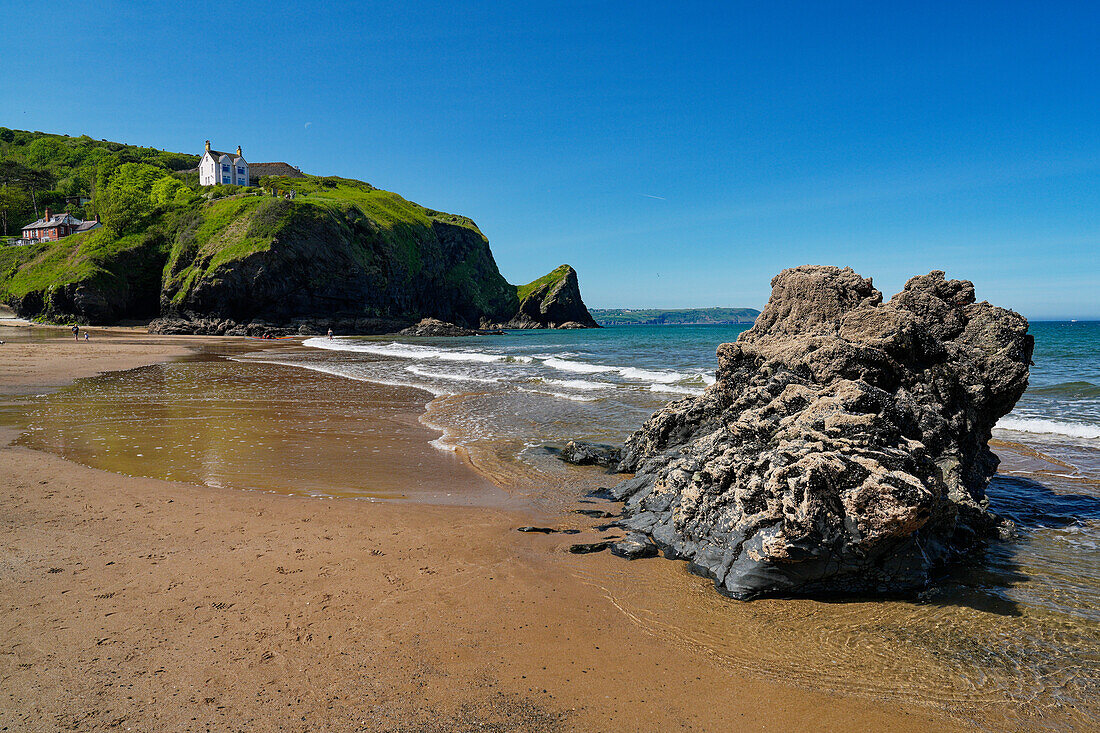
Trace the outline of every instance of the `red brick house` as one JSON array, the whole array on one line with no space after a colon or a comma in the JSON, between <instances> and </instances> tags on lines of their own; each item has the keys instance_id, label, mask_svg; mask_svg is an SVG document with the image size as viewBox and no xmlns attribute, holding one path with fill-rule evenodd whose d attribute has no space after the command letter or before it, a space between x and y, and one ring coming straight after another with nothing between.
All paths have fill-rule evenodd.
<instances>
[{"instance_id":1,"label":"red brick house","mask_svg":"<svg viewBox=\"0 0 1100 733\"><path fill-rule=\"evenodd\" d=\"M82 221L67 213L57 214L51 214L50 210L46 208L44 217L22 228L22 239L29 241L55 241L73 234L90 230L100 226L97 214L94 220Z\"/></svg>"}]
</instances>

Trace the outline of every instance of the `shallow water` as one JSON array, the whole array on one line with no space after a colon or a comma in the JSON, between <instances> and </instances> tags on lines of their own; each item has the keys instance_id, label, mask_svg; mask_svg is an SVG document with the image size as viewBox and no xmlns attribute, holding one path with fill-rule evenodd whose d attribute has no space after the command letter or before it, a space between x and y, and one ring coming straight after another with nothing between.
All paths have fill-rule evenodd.
<instances>
[{"instance_id":1,"label":"shallow water","mask_svg":"<svg viewBox=\"0 0 1100 733\"><path fill-rule=\"evenodd\" d=\"M713 381L714 349L744 327L613 327L599 331L531 332L465 339L309 339L303 348L287 348L224 359L188 360L90 379L29 404L24 442L107 470L226 486L320 495L523 506L561 527L592 528L573 513L585 491L614 484L614 477L560 463L545 447L575 437L617 444L667 400L699 392ZM582 557L564 556L579 581L599 587L627 624L701 650L720 664L805 686L930 705L990 729L1085 730L1100 727L1100 443L1089 431L1100 428L1099 366L1089 343L1100 343L1100 325L1032 324L1037 343L1032 388L994 435L1004 463L988 490L993 510L1012 518L1020 528L1017 539L992 546L974 567L960 569L917 598L822 602L800 599L731 602L676 562L595 564ZM469 481L450 478L461 465L456 449L494 483L454 496ZM380 393L371 382L419 388Z\"/></svg>"},{"instance_id":2,"label":"shallow water","mask_svg":"<svg viewBox=\"0 0 1100 733\"><path fill-rule=\"evenodd\" d=\"M458 456L438 452L426 445L436 434L419 423L425 395L417 390L382 390L365 383L257 362L241 363L218 357L201 357L161 364L80 380L72 386L34 400L18 417L26 428L18 443L52 452L84 464L122 474L184 481L203 485L325 497L420 500L448 504L507 505L510 497L487 481L472 481Z\"/></svg>"}]
</instances>

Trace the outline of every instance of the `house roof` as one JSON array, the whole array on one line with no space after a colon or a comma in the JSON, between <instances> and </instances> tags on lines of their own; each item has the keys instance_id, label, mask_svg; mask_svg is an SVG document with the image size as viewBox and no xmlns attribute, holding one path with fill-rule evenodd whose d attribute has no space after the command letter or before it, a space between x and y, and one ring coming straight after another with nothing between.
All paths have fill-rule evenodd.
<instances>
[{"instance_id":1,"label":"house roof","mask_svg":"<svg viewBox=\"0 0 1100 733\"><path fill-rule=\"evenodd\" d=\"M261 178L265 176L285 176L289 178L306 178L305 174L297 168L284 162L270 162L268 163L258 163L250 164L250 176L257 178Z\"/></svg>"},{"instance_id":2,"label":"house roof","mask_svg":"<svg viewBox=\"0 0 1100 733\"><path fill-rule=\"evenodd\" d=\"M80 222L68 213L63 213L51 216L48 220L44 217L30 224L24 226L23 229L30 229L43 228L60 225L68 220L73 224Z\"/></svg>"},{"instance_id":3,"label":"house roof","mask_svg":"<svg viewBox=\"0 0 1100 733\"><path fill-rule=\"evenodd\" d=\"M238 156L234 153L230 153L218 151L212 149L208 151L216 161L225 156L235 163L240 162L247 162L242 156Z\"/></svg>"},{"instance_id":4,"label":"house roof","mask_svg":"<svg viewBox=\"0 0 1100 733\"><path fill-rule=\"evenodd\" d=\"M94 220L85 220L80 222L77 226L74 231L78 233L90 230L101 226L101 223L93 219Z\"/></svg>"}]
</instances>

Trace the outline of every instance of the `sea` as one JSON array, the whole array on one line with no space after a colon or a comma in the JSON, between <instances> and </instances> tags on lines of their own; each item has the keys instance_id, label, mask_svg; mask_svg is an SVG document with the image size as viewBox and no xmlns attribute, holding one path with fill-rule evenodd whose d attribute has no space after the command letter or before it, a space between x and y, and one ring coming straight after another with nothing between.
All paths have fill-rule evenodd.
<instances>
[{"instance_id":1,"label":"sea","mask_svg":"<svg viewBox=\"0 0 1100 733\"><path fill-rule=\"evenodd\" d=\"M93 378L36 401L29 415L28 443L110 470L196 481L185 466L202 465L212 485L280 490L341 498L357 495L356 476L309 473L325 457L311 454L310 431L337 431L345 457L369 463L371 456L355 455L358 438L372 432L375 445L402 416L397 410L366 422L354 408L356 382L416 388L418 416L435 450L461 457L501 491L489 501L522 507L547 524L561 525L593 502L585 494L616 482L599 468L570 466L556 459L553 450L573 438L618 445L668 401L700 394L715 381L716 346L735 339L749 326L624 326L590 330L519 331L467 338L319 337L244 354L240 348L215 360L184 361ZM636 563L613 563L608 571L575 558L577 580L600 588L625 621L648 633L703 649L716 663L796 685L934 707L985 730L1100 730L1100 322L1032 322L1035 345L1029 388L1014 409L996 424L992 445L1002 462L987 491L992 511L1012 519L1018 532L945 575L929 590L906 598L765 599L744 603L723 597L678 561L653 560L642 589ZM234 444L292 468L284 472L234 473ZM275 381L281 385L277 412L268 409ZM284 369L301 376L290 382L265 369ZM150 461L148 456L175 452L181 461ZM399 492L370 496L409 500ZM139 421L133 404L148 406Z\"/></svg>"}]
</instances>

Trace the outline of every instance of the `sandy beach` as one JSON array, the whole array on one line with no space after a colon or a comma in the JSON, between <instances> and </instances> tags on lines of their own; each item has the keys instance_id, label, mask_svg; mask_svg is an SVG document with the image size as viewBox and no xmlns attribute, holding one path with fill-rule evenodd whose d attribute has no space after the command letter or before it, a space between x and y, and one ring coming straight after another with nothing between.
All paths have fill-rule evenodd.
<instances>
[{"instance_id":1,"label":"sandy beach","mask_svg":"<svg viewBox=\"0 0 1100 733\"><path fill-rule=\"evenodd\" d=\"M639 561L628 565L608 554L573 556L566 552L571 536L518 534L516 528L540 518L513 509L288 496L118 475L10 443L20 434L18 415L32 394L105 371L127 369L183 356L220 340L150 337L135 331L102 331L80 344L34 329L22 329L0 348L0 390L9 396L0 450L0 730L432 731L503 730L956 730L965 726L930 709L889 700L818 692L805 679L790 685L720 663L702 646L655 632L596 579L602 572L631 573L640 598L674 585L692 591L707 585L675 563ZM484 479L426 443L432 432L408 420L409 441L422 446L417 466L454 482L484 483ZM403 399L399 389L369 385L382 399Z\"/></svg>"}]
</instances>

